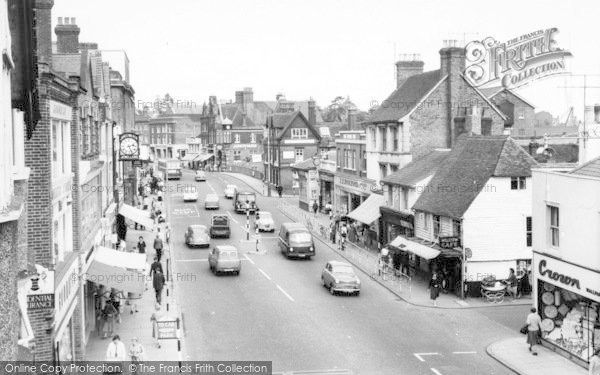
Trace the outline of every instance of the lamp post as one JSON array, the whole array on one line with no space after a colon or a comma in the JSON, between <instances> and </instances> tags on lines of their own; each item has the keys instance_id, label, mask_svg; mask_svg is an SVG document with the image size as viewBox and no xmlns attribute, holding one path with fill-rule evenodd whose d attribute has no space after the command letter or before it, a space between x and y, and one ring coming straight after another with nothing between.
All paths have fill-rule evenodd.
<instances>
[{"instance_id":1,"label":"lamp post","mask_svg":"<svg viewBox=\"0 0 600 375\"><path fill-rule=\"evenodd\" d=\"M321 163L321 155L318 154L318 151L317 154L313 155L312 158L312 162L315 167L316 176L314 177L318 180L317 181L318 188L317 197L314 199L319 198L319 200L318 204L319 208L322 207L322 203L321 196L320 191L321 193L321 188L319 178L319 174L318 170Z\"/></svg>"},{"instance_id":2,"label":"lamp post","mask_svg":"<svg viewBox=\"0 0 600 375\"><path fill-rule=\"evenodd\" d=\"M119 193L117 187L117 175L118 177L117 168L118 159L117 156L117 151L116 140L119 133L120 135L120 129L116 121L113 121L112 126L112 151L113 163L112 167L113 171L113 197L118 211L119 201Z\"/></svg>"},{"instance_id":3,"label":"lamp post","mask_svg":"<svg viewBox=\"0 0 600 375\"><path fill-rule=\"evenodd\" d=\"M271 198L271 162L272 164L271 155L271 128L270 123L272 123L272 117L267 119L267 124L266 122L267 130L267 176L268 174L267 181L267 196Z\"/></svg>"}]
</instances>

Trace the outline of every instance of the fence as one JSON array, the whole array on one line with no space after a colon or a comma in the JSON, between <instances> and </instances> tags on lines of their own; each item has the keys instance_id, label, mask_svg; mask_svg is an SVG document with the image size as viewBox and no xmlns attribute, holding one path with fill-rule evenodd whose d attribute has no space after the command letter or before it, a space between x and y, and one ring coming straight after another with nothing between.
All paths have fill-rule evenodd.
<instances>
[{"instance_id":1,"label":"fence","mask_svg":"<svg viewBox=\"0 0 600 375\"><path fill-rule=\"evenodd\" d=\"M256 178L260 180L264 180L264 176L263 172L258 171L258 170L246 167L233 165L232 165L225 167L228 172L245 174L245 175Z\"/></svg>"}]
</instances>

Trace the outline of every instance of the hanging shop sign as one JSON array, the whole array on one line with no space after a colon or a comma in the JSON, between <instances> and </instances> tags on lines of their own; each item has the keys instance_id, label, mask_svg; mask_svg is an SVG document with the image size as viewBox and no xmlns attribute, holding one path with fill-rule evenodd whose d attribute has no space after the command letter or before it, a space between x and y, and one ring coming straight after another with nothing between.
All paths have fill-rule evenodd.
<instances>
[{"instance_id":1,"label":"hanging shop sign","mask_svg":"<svg viewBox=\"0 0 600 375\"><path fill-rule=\"evenodd\" d=\"M460 238L455 236L442 236L444 237L439 237L439 246L445 249L452 249L458 247L460 247Z\"/></svg>"}]
</instances>

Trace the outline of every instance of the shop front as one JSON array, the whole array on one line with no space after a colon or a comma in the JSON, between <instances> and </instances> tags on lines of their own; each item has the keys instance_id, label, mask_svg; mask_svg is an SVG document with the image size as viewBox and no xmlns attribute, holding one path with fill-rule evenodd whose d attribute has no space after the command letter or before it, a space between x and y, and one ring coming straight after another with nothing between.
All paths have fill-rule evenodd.
<instances>
[{"instance_id":1,"label":"shop front","mask_svg":"<svg viewBox=\"0 0 600 375\"><path fill-rule=\"evenodd\" d=\"M346 175L342 175L338 176L335 176L334 182L335 188L335 195L334 210L342 214L346 214L356 209L370 196L372 192L377 191L378 187L373 180L357 178Z\"/></svg>"},{"instance_id":2,"label":"shop front","mask_svg":"<svg viewBox=\"0 0 600 375\"><path fill-rule=\"evenodd\" d=\"M70 259L69 266L62 275L61 280L57 280L55 289L56 301L56 306L54 318L54 343L55 361L60 363L69 361L80 360L75 349L82 345L83 336L79 337L75 337L83 332L75 330L75 326L82 326L75 323L77 322L82 323L84 316L79 316L75 313L78 302L77 296L81 291L81 283L79 264L79 258L75 253Z\"/></svg>"},{"instance_id":3,"label":"shop front","mask_svg":"<svg viewBox=\"0 0 600 375\"><path fill-rule=\"evenodd\" d=\"M533 266L535 290L534 300L542 320L542 343L546 346L586 368L595 349L600 348L600 272L590 268L561 260L550 255L533 252Z\"/></svg>"},{"instance_id":4,"label":"shop front","mask_svg":"<svg viewBox=\"0 0 600 375\"><path fill-rule=\"evenodd\" d=\"M323 169L319 169L319 191L320 207L325 208L329 202L333 208L334 196L334 175L330 172ZM329 213L327 212L324 211L324 213Z\"/></svg>"}]
</instances>

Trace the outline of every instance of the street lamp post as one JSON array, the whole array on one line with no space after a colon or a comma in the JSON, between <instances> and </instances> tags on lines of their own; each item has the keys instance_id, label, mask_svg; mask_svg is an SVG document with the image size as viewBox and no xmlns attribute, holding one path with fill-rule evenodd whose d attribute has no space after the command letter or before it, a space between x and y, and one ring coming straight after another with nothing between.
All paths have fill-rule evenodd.
<instances>
[{"instance_id":1,"label":"street lamp post","mask_svg":"<svg viewBox=\"0 0 600 375\"><path fill-rule=\"evenodd\" d=\"M119 132L119 128L116 121L113 121L112 126L112 151L113 163L112 167L113 171L113 197L118 210L119 202L119 195L117 187L117 165L118 161L117 157L116 136Z\"/></svg>"},{"instance_id":2,"label":"street lamp post","mask_svg":"<svg viewBox=\"0 0 600 375\"><path fill-rule=\"evenodd\" d=\"M267 196L271 198L271 162L272 164L271 156L271 130L270 121L272 124L272 118L268 118L266 123L267 127L267 176L268 174L267 181Z\"/></svg>"}]
</instances>

